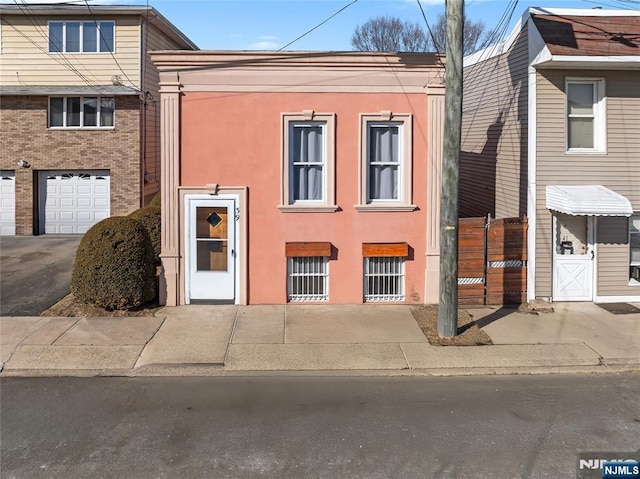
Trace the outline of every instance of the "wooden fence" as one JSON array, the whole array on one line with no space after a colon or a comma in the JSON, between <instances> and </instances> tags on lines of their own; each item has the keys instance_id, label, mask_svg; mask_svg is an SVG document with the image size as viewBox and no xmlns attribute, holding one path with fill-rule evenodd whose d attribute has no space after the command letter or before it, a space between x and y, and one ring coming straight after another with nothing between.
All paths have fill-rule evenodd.
<instances>
[{"instance_id":1,"label":"wooden fence","mask_svg":"<svg viewBox=\"0 0 640 479\"><path fill-rule=\"evenodd\" d=\"M488 219L483 217L480 218L464 218L459 220L458 275L458 300L460 305L481 305L518 304L526 302L527 254L527 218Z\"/></svg>"}]
</instances>

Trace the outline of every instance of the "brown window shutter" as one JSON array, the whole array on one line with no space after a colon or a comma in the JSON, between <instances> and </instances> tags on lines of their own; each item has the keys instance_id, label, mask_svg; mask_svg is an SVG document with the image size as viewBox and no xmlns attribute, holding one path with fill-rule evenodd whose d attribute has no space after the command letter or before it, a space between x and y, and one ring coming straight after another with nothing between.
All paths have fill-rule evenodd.
<instances>
[{"instance_id":1,"label":"brown window shutter","mask_svg":"<svg viewBox=\"0 0 640 479\"><path fill-rule=\"evenodd\" d=\"M285 246L285 253L286 257L312 257L314 256L327 257L331 256L331 242L287 242Z\"/></svg>"},{"instance_id":2,"label":"brown window shutter","mask_svg":"<svg viewBox=\"0 0 640 479\"><path fill-rule=\"evenodd\" d=\"M363 243L362 250L363 257L409 257L408 251L409 245L406 243Z\"/></svg>"}]
</instances>

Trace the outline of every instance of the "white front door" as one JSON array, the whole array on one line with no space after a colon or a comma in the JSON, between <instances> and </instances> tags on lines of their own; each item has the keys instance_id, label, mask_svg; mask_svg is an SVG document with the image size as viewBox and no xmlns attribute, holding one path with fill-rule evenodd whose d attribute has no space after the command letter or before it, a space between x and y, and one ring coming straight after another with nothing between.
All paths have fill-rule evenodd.
<instances>
[{"instance_id":1,"label":"white front door","mask_svg":"<svg viewBox=\"0 0 640 479\"><path fill-rule=\"evenodd\" d=\"M585 216L573 216L560 213L554 213L554 223L553 227L554 239L553 266L553 301L592 301L594 296L593 292L594 284L594 218Z\"/></svg>"},{"instance_id":2,"label":"white front door","mask_svg":"<svg viewBox=\"0 0 640 479\"><path fill-rule=\"evenodd\" d=\"M185 297L187 305L194 300L207 300L212 301L235 302L236 296L236 261L237 255L236 248L236 199L231 199L187 197L185 198L186 220L186 232L185 255L186 273L185 280L186 292Z\"/></svg>"}]
</instances>

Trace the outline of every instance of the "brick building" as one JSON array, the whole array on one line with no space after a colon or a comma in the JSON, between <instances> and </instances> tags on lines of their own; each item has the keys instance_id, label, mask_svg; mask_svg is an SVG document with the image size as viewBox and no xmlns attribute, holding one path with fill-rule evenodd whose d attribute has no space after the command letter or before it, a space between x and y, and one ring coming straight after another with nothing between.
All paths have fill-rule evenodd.
<instances>
[{"instance_id":1,"label":"brick building","mask_svg":"<svg viewBox=\"0 0 640 479\"><path fill-rule=\"evenodd\" d=\"M1 14L0 129L0 233L4 235L61 234L83 233L98 220L114 215L125 215L147 203L159 191L160 173L160 142L158 72L148 58L150 50L196 50L196 46L153 8L133 6L5 5Z\"/></svg>"}]
</instances>

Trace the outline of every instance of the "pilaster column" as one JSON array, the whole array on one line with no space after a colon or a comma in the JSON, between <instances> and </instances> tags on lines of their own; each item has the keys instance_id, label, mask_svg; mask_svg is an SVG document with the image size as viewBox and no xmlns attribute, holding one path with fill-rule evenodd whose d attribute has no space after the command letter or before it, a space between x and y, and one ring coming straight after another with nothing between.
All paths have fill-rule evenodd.
<instances>
[{"instance_id":1,"label":"pilaster column","mask_svg":"<svg viewBox=\"0 0 640 479\"><path fill-rule=\"evenodd\" d=\"M180 157L180 84L177 72L161 73L160 90L161 116L160 120L161 136L161 212L162 220L161 243L161 251L162 271L160 283L160 303L169 306L175 306L179 304L179 247L180 243L179 232L179 201L178 197Z\"/></svg>"},{"instance_id":2,"label":"pilaster column","mask_svg":"<svg viewBox=\"0 0 640 479\"><path fill-rule=\"evenodd\" d=\"M440 253L440 198L443 154L445 89L444 84L432 84L427 86L426 91L428 98L428 129L427 133L428 145L427 200L427 223L426 256L425 286L424 303L429 304L437 304L439 300L439 275Z\"/></svg>"}]
</instances>

